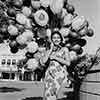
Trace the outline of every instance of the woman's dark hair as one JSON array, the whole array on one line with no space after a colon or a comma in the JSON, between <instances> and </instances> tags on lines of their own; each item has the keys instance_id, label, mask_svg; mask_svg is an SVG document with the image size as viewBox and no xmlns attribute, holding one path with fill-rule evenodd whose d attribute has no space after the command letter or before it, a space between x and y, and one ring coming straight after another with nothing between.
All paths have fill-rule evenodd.
<instances>
[{"instance_id":1,"label":"woman's dark hair","mask_svg":"<svg viewBox=\"0 0 100 100\"><path fill-rule=\"evenodd\" d=\"M58 31L54 31L51 35L51 41L53 37L53 35L58 34L60 36L61 40L61 41L60 45L63 46L64 45L63 40L63 38L60 32Z\"/></svg>"}]
</instances>

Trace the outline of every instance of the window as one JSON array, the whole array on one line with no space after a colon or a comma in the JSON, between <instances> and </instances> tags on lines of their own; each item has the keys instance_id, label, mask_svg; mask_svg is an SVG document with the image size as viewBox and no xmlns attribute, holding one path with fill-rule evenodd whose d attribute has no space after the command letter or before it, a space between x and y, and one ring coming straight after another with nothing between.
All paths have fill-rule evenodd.
<instances>
[{"instance_id":1,"label":"window","mask_svg":"<svg viewBox=\"0 0 100 100\"><path fill-rule=\"evenodd\" d=\"M6 60L4 59L2 59L2 64L3 66L6 62Z\"/></svg>"},{"instance_id":2,"label":"window","mask_svg":"<svg viewBox=\"0 0 100 100\"><path fill-rule=\"evenodd\" d=\"M9 58L7 61L7 65L10 65L11 64L11 60Z\"/></svg>"},{"instance_id":3,"label":"window","mask_svg":"<svg viewBox=\"0 0 100 100\"><path fill-rule=\"evenodd\" d=\"M16 59L13 59L12 61L12 65L15 65L16 63Z\"/></svg>"}]
</instances>

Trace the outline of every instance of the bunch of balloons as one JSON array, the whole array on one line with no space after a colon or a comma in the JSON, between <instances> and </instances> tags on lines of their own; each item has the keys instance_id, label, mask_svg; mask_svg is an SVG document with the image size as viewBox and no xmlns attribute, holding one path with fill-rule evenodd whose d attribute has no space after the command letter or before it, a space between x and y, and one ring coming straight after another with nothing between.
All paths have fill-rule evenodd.
<instances>
[{"instance_id":1,"label":"bunch of balloons","mask_svg":"<svg viewBox=\"0 0 100 100\"><path fill-rule=\"evenodd\" d=\"M64 39L64 43L66 47L70 50L70 56L72 61L77 59L77 55L81 55L83 51L83 47L86 45L87 41L85 38L86 36L91 37L94 35L93 29L91 29L88 22L84 16L79 16L75 11L75 9L73 5L69 4L67 0L1 0L0 3L0 9L1 7L0 14L0 43L2 43L4 39L5 40L9 40L9 44L12 53L17 53L19 49L22 49L27 48L27 52L29 53L25 54L28 56L33 53L38 49L38 45L37 40L42 39L45 44L45 41L50 41L50 37L53 31L54 31L56 27L58 30L62 35Z\"/></svg>"}]
</instances>

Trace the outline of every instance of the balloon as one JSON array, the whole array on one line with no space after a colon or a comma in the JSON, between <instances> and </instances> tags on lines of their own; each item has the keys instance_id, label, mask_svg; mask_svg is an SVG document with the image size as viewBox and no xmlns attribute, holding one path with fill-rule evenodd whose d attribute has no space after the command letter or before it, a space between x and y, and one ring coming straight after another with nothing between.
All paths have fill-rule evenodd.
<instances>
[{"instance_id":1,"label":"balloon","mask_svg":"<svg viewBox=\"0 0 100 100\"><path fill-rule=\"evenodd\" d=\"M86 36L86 35L88 31L88 27L87 26L85 27L78 32L78 33L81 37Z\"/></svg>"},{"instance_id":2,"label":"balloon","mask_svg":"<svg viewBox=\"0 0 100 100\"><path fill-rule=\"evenodd\" d=\"M70 32L69 36L72 38L78 38L79 36L80 35L75 32Z\"/></svg>"},{"instance_id":3,"label":"balloon","mask_svg":"<svg viewBox=\"0 0 100 100\"><path fill-rule=\"evenodd\" d=\"M36 9L40 8L40 1L32 0L31 1L31 3L32 7Z\"/></svg>"},{"instance_id":4,"label":"balloon","mask_svg":"<svg viewBox=\"0 0 100 100\"><path fill-rule=\"evenodd\" d=\"M22 9L22 13L26 16L29 17L31 14L32 13L31 8L27 7L23 7Z\"/></svg>"},{"instance_id":5,"label":"balloon","mask_svg":"<svg viewBox=\"0 0 100 100\"><path fill-rule=\"evenodd\" d=\"M8 27L8 26L4 24L4 26L3 24L1 28L0 29L0 33L3 35L7 35L8 33L7 29Z\"/></svg>"},{"instance_id":6,"label":"balloon","mask_svg":"<svg viewBox=\"0 0 100 100\"><path fill-rule=\"evenodd\" d=\"M50 7L51 11L55 14L56 14L60 13L64 5L64 0L51 0Z\"/></svg>"},{"instance_id":7,"label":"balloon","mask_svg":"<svg viewBox=\"0 0 100 100\"><path fill-rule=\"evenodd\" d=\"M18 48L12 48L10 49L11 53L15 53L14 54L18 52Z\"/></svg>"},{"instance_id":8,"label":"balloon","mask_svg":"<svg viewBox=\"0 0 100 100\"><path fill-rule=\"evenodd\" d=\"M47 35L46 29L44 28L40 28L37 33L38 37L43 38L45 38Z\"/></svg>"},{"instance_id":9,"label":"balloon","mask_svg":"<svg viewBox=\"0 0 100 100\"><path fill-rule=\"evenodd\" d=\"M72 49L72 50L77 52L78 51L79 51L81 47L79 47L81 46L77 44L73 46Z\"/></svg>"},{"instance_id":10,"label":"balloon","mask_svg":"<svg viewBox=\"0 0 100 100\"><path fill-rule=\"evenodd\" d=\"M22 35L19 35L16 39L17 42L21 45L25 45L27 43L27 39Z\"/></svg>"},{"instance_id":11,"label":"balloon","mask_svg":"<svg viewBox=\"0 0 100 100\"><path fill-rule=\"evenodd\" d=\"M48 14L44 11L46 10L40 10L36 11L36 13L34 14L34 18L37 24L41 26L43 26L47 25L47 24L49 20Z\"/></svg>"},{"instance_id":12,"label":"balloon","mask_svg":"<svg viewBox=\"0 0 100 100\"><path fill-rule=\"evenodd\" d=\"M38 49L38 44L36 42L32 41L33 42L29 42L26 48L29 53L35 53Z\"/></svg>"},{"instance_id":13,"label":"balloon","mask_svg":"<svg viewBox=\"0 0 100 100\"><path fill-rule=\"evenodd\" d=\"M16 21L21 24L25 25L26 23L27 18L26 17L24 14L20 13L16 15Z\"/></svg>"},{"instance_id":14,"label":"balloon","mask_svg":"<svg viewBox=\"0 0 100 100\"><path fill-rule=\"evenodd\" d=\"M10 41L9 45L11 49L12 48L16 48L15 47L17 48L18 47L18 43L15 41Z\"/></svg>"},{"instance_id":15,"label":"balloon","mask_svg":"<svg viewBox=\"0 0 100 100\"><path fill-rule=\"evenodd\" d=\"M68 14L64 17L63 24L64 26L68 26L71 25L73 18L74 17L70 14Z\"/></svg>"},{"instance_id":16,"label":"balloon","mask_svg":"<svg viewBox=\"0 0 100 100\"><path fill-rule=\"evenodd\" d=\"M66 9L64 8L62 8L61 17L62 18L63 18L68 14Z\"/></svg>"},{"instance_id":17,"label":"balloon","mask_svg":"<svg viewBox=\"0 0 100 100\"><path fill-rule=\"evenodd\" d=\"M31 0L23 0L23 5L29 7L31 6Z\"/></svg>"},{"instance_id":18,"label":"balloon","mask_svg":"<svg viewBox=\"0 0 100 100\"><path fill-rule=\"evenodd\" d=\"M26 31L22 33L22 36L28 40L26 41L31 41L33 39L34 33L33 32L29 30L24 30Z\"/></svg>"},{"instance_id":19,"label":"balloon","mask_svg":"<svg viewBox=\"0 0 100 100\"><path fill-rule=\"evenodd\" d=\"M78 39L76 43L82 47L86 45L87 41L84 39Z\"/></svg>"},{"instance_id":20,"label":"balloon","mask_svg":"<svg viewBox=\"0 0 100 100\"><path fill-rule=\"evenodd\" d=\"M83 53L83 49L81 47L78 52L77 50L77 54L80 55Z\"/></svg>"},{"instance_id":21,"label":"balloon","mask_svg":"<svg viewBox=\"0 0 100 100\"><path fill-rule=\"evenodd\" d=\"M74 6L72 5L66 5L67 11L69 13L73 14L75 10Z\"/></svg>"},{"instance_id":22,"label":"balloon","mask_svg":"<svg viewBox=\"0 0 100 100\"><path fill-rule=\"evenodd\" d=\"M80 17L78 16L74 18L72 22L72 29L77 32L82 29L86 26L87 26L87 20L82 16Z\"/></svg>"},{"instance_id":23,"label":"balloon","mask_svg":"<svg viewBox=\"0 0 100 100\"><path fill-rule=\"evenodd\" d=\"M15 17L16 15L16 10L13 8L8 8L7 11L7 15L11 17Z\"/></svg>"},{"instance_id":24,"label":"balloon","mask_svg":"<svg viewBox=\"0 0 100 100\"><path fill-rule=\"evenodd\" d=\"M87 36L91 37L95 34L94 33L93 29L89 28L87 34Z\"/></svg>"},{"instance_id":25,"label":"balloon","mask_svg":"<svg viewBox=\"0 0 100 100\"><path fill-rule=\"evenodd\" d=\"M17 27L13 25L9 25L8 27L8 31L11 36L15 36L18 35L18 31Z\"/></svg>"},{"instance_id":26,"label":"balloon","mask_svg":"<svg viewBox=\"0 0 100 100\"><path fill-rule=\"evenodd\" d=\"M69 49L71 49L72 45L69 43L68 42L65 46Z\"/></svg>"},{"instance_id":27,"label":"balloon","mask_svg":"<svg viewBox=\"0 0 100 100\"><path fill-rule=\"evenodd\" d=\"M48 7L50 5L50 1L52 0L40 0L40 2L41 6L46 7Z\"/></svg>"},{"instance_id":28,"label":"balloon","mask_svg":"<svg viewBox=\"0 0 100 100\"><path fill-rule=\"evenodd\" d=\"M13 4L16 8L21 9L23 4L22 0L14 0L13 3Z\"/></svg>"},{"instance_id":29,"label":"balloon","mask_svg":"<svg viewBox=\"0 0 100 100\"><path fill-rule=\"evenodd\" d=\"M46 32L48 37L51 37L51 29L47 29Z\"/></svg>"},{"instance_id":30,"label":"balloon","mask_svg":"<svg viewBox=\"0 0 100 100\"><path fill-rule=\"evenodd\" d=\"M61 33L63 37L67 37L69 35L70 31L70 29L62 27L60 30L60 34Z\"/></svg>"},{"instance_id":31,"label":"balloon","mask_svg":"<svg viewBox=\"0 0 100 100\"><path fill-rule=\"evenodd\" d=\"M39 62L37 60L33 58L34 59L29 59L27 62L27 68L33 70L37 69L39 66Z\"/></svg>"},{"instance_id":32,"label":"balloon","mask_svg":"<svg viewBox=\"0 0 100 100\"><path fill-rule=\"evenodd\" d=\"M76 61L78 57L77 58L77 53L74 51L70 51L70 60L72 61Z\"/></svg>"}]
</instances>

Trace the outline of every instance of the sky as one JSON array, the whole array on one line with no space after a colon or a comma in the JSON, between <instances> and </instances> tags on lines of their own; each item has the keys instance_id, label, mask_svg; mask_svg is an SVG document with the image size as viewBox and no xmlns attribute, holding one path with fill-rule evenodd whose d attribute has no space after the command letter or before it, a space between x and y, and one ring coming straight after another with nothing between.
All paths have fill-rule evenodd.
<instances>
[{"instance_id":1,"label":"sky","mask_svg":"<svg viewBox=\"0 0 100 100\"><path fill-rule=\"evenodd\" d=\"M84 51L90 54L95 54L96 51L99 46L100 48L100 32L99 34L100 30L100 0L68 0L69 3L73 5L74 5L75 9L75 12L79 14L78 15L82 16L80 15L87 17L85 18L89 21L90 27L92 27L94 29L94 33L95 33L93 37L86 37L87 41L87 45L84 47Z\"/></svg>"}]
</instances>

